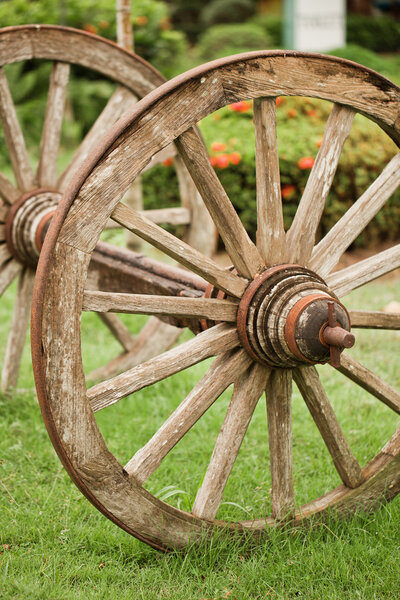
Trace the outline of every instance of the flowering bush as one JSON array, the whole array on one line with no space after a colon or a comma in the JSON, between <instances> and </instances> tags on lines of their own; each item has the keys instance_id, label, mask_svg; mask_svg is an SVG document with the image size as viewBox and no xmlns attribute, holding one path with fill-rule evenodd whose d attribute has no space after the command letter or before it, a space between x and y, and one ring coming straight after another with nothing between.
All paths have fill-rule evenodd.
<instances>
[{"instance_id":1,"label":"flowering bush","mask_svg":"<svg viewBox=\"0 0 400 600\"><path fill-rule=\"evenodd\" d=\"M256 196L255 149L252 104L246 111L237 111L228 106L203 120L200 126L208 146L210 161L251 236L255 240L256 226ZM322 140L326 122L331 109L331 103L315 100L282 97L277 104L278 139L281 179L281 191L283 203L285 228L290 226ZM395 144L373 123L361 116L357 116L348 139L345 144L320 225L319 235L325 234L373 181L396 152ZM400 234L400 191L397 191L364 232L356 241L356 245L365 246L384 240L397 239ZM151 175L146 173L143 178L154 189L153 202L156 207L167 186L164 180L157 191L155 187L156 179L152 170ZM174 176L174 169L163 169L169 178ZM289 118L286 112L291 109L296 110L296 116Z\"/></svg>"},{"instance_id":2,"label":"flowering bush","mask_svg":"<svg viewBox=\"0 0 400 600\"><path fill-rule=\"evenodd\" d=\"M322 141L325 125L332 106L329 102L305 98L278 97L277 102L277 126L284 219L287 229L290 225ZM395 145L379 127L362 116L357 116L348 139L345 144L321 222L319 235L324 235L374 180L397 150ZM218 121L208 118L202 122L202 131L207 141L218 135L218 140L228 144L231 136L235 134L235 149L240 149L241 159L237 166L232 160L228 166L218 172L221 181L253 238L256 231L256 198L254 129L252 107L245 111L232 111L232 105L217 112L220 117ZM397 191L360 237L356 241L356 245L367 245L381 240L394 239L400 235L400 191Z\"/></svg>"}]
</instances>

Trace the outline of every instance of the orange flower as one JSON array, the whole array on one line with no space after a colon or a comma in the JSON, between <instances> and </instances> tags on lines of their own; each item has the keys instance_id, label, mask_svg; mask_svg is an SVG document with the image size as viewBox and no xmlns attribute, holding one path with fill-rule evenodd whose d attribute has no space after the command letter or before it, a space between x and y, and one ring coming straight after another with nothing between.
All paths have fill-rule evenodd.
<instances>
[{"instance_id":1,"label":"orange flower","mask_svg":"<svg viewBox=\"0 0 400 600\"><path fill-rule=\"evenodd\" d=\"M322 138L321 138L316 141L316 145L319 149L321 146L322 142Z\"/></svg>"},{"instance_id":2,"label":"orange flower","mask_svg":"<svg viewBox=\"0 0 400 600\"><path fill-rule=\"evenodd\" d=\"M210 156L212 157L209 157L209 159L211 166L215 167L217 166L218 158L214 156Z\"/></svg>"},{"instance_id":3,"label":"orange flower","mask_svg":"<svg viewBox=\"0 0 400 600\"><path fill-rule=\"evenodd\" d=\"M84 31L86 31L90 33L96 34L98 30L98 29L95 25L91 24L85 24L83 27Z\"/></svg>"},{"instance_id":4,"label":"orange flower","mask_svg":"<svg viewBox=\"0 0 400 600\"><path fill-rule=\"evenodd\" d=\"M302 157L298 162L298 167L303 170L310 169L311 169L314 164L314 158L310 156L306 156L308 157Z\"/></svg>"},{"instance_id":5,"label":"orange flower","mask_svg":"<svg viewBox=\"0 0 400 600\"><path fill-rule=\"evenodd\" d=\"M241 157L240 153L236 152L234 152L230 154L228 158L233 165L236 165L240 163L241 161Z\"/></svg>"},{"instance_id":6,"label":"orange flower","mask_svg":"<svg viewBox=\"0 0 400 600\"><path fill-rule=\"evenodd\" d=\"M276 97L276 106L278 107L282 104L284 103L285 99L285 98L278 96L280 97Z\"/></svg>"},{"instance_id":7,"label":"orange flower","mask_svg":"<svg viewBox=\"0 0 400 600\"><path fill-rule=\"evenodd\" d=\"M296 188L294 185L286 184L288 185L283 185L282 188L281 193L283 198L286 199L292 197L296 190Z\"/></svg>"},{"instance_id":8,"label":"orange flower","mask_svg":"<svg viewBox=\"0 0 400 600\"><path fill-rule=\"evenodd\" d=\"M143 15L144 16L137 16L135 20L137 25L142 26L147 24L148 23L148 19L147 17Z\"/></svg>"},{"instance_id":9,"label":"orange flower","mask_svg":"<svg viewBox=\"0 0 400 600\"><path fill-rule=\"evenodd\" d=\"M215 142L211 144L211 150L215 152L222 152L226 150L226 145L223 143L217 142Z\"/></svg>"},{"instance_id":10,"label":"orange flower","mask_svg":"<svg viewBox=\"0 0 400 600\"><path fill-rule=\"evenodd\" d=\"M217 161L216 166L220 168L227 168L229 164L229 159L227 155L226 154L222 154L217 157Z\"/></svg>"},{"instance_id":11,"label":"orange flower","mask_svg":"<svg viewBox=\"0 0 400 600\"><path fill-rule=\"evenodd\" d=\"M171 157L164 160L162 164L167 167L168 167L172 166L173 162L173 158Z\"/></svg>"},{"instance_id":12,"label":"orange flower","mask_svg":"<svg viewBox=\"0 0 400 600\"><path fill-rule=\"evenodd\" d=\"M311 117L313 117L317 116L317 111L313 109L311 109L307 111L307 115Z\"/></svg>"},{"instance_id":13,"label":"orange flower","mask_svg":"<svg viewBox=\"0 0 400 600\"><path fill-rule=\"evenodd\" d=\"M229 108L233 111L241 113L242 112L246 112L250 110L251 108L251 103L247 101L240 101L229 105Z\"/></svg>"},{"instance_id":14,"label":"orange flower","mask_svg":"<svg viewBox=\"0 0 400 600\"><path fill-rule=\"evenodd\" d=\"M292 108L287 111L287 115L289 118L293 118L297 116L297 112L296 109Z\"/></svg>"}]
</instances>

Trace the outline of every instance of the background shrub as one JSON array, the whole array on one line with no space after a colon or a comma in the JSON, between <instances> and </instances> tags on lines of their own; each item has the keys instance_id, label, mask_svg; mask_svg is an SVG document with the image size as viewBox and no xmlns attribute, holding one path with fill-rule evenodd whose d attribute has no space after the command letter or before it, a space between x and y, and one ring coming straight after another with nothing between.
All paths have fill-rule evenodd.
<instances>
[{"instance_id":1,"label":"background shrub","mask_svg":"<svg viewBox=\"0 0 400 600\"><path fill-rule=\"evenodd\" d=\"M348 44L356 44L377 52L395 52L400 50L400 23L394 19L388 16L372 17L361 15L348 15L347 20L347 30L346 32Z\"/></svg>"},{"instance_id":2,"label":"background shrub","mask_svg":"<svg viewBox=\"0 0 400 600\"><path fill-rule=\"evenodd\" d=\"M270 47L271 41L263 28L253 23L245 23L243 24L229 24L215 25L209 28L200 36L197 51L202 60L209 60L245 51L264 49Z\"/></svg>"},{"instance_id":3,"label":"background shrub","mask_svg":"<svg viewBox=\"0 0 400 600\"><path fill-rule=\"evenodd\" d=\"M201 12L201 21L207 26L224 23L242 23L254 15L256 8L255 3L251 0L214 0L205 4Z\"/></svg>"},{"instance_id":4,"label":"background shrub","mask_svg":"<svg viewBox=\"0 0 400 600\"><path fill-rule=\"evenodd\" d=\"M282 38L282 29L283 25L282 21L282 17L279 15L259 14L251 19L251 22L255 23L259 26L263 28L265 32L268 36L271 42L271 47L276 48L281 48L283 43Z\"/></svg>"}]
</instances>

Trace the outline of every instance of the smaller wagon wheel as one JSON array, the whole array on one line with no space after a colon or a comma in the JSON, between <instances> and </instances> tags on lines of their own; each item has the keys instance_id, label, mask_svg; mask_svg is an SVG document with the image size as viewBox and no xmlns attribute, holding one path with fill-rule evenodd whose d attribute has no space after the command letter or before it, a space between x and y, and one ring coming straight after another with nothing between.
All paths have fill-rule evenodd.
<instances>
[{"instance_id":1,"label":"smaller wagon wheel","mask_svg":"<svg viewBox=\"0 0 400 600\"><path fill-rule=\"evenodd\" d=\"M38 395L50 437L72 479L97 508L125 530L158 549L183 546L217 527L259 535L283 519L298 522L333 508L344 514L362 507L371 511L400 491L400 428L387 442L379 453L362 468L343 432L314 365L331 361L343 374L386 406L388 412L400 413L400 393L351 357L350 351L341 354L343 347L353 345L349 316L356 327L399 329L400 317L362 311L349 312L338 299L400 266L400 244L332 274L337 261L400 183L400 152L394 157L372 185L319 243L315 244L316 232L343 146L357 111L375 121L399 145L400 89L376 73L349 61L323 56L280 51L251 53L216 61L182 75L151 93L110 133L84 171L76 178L54 219L40 259L33 308L33 362ZM105 310L180 316L217 322L187 342L87 391L81 359L80 311ZM119 202L126 188L156 154L174 140L217 227L235 271L225 269ZM160 249L209 283L210 289L204 298L165 297L85 291L85 280L91 253L109 217ZM257 190L257 244L252 243L208 160L206 151L193 125L227 103L254 98ZM123 466L109 450L96 424L94 413L212 356L216 358L204 375L149 441ZM333 103L322 143L290 230L286 233L283 226L276 133L275 99L278 95L318 97ZM203 480L190 513L184 512L151 495L144 485L170 451L232 383L233 394ZM271 480L271 514L245 521L227 523L216 520L226 484L257 402L266 391ZM337 472L343 484L297 507L294 491L291 400L293 378L332 458L332 472Z\"/></svg>"},{"instance_id":2,"label":"smaller wagon wheel","mask_svg":"<svg viewBox=\"0 0 400 600\"><path fill-rule=\"evenodd\" d=\"M20 362L28 324L35 270L43 238L54 210L75 173L110 126L114 124L126 110L133 107L137 100L165 81L161 74L139 57L100 37L66 27L30 25L0 29L0 118L16 185L0 172L0 297L14 280L18 277L18 288L2 373L2 390L16 386ZM65 101L69 80L70 68L75 65L87 68L120 85L116 90L62 173L58 175L57 166ZM52 68L37 168L34 173L3 66L33 59L52 61ZM182 207L148 211L148 215L154 222L186 225L186 238L196 246L206 244L210 253L213 240L212 222L199 199L188 173L178 157L176 164ZM134 338L116 315L103 315L102 319L123 347L126 354L134 354L139 341ZM150 323L154 335L158 335L160 347L168 347L177 338L177 331L158 321ZM149 168L175 153L175 147L169 146L152 163Z\"/></svg>"}]
</instances>

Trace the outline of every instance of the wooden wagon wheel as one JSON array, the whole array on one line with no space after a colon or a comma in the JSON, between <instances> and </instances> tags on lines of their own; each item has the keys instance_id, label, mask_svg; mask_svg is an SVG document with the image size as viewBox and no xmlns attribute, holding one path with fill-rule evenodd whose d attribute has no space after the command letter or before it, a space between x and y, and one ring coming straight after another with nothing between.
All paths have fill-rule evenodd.
<instances>
[{"instance_id":1,"label":"wooden wagon wheel","mask_svg":"<svg viewBox=\"0 0 400 600\"><path fill-rule=\"evenodd\" d=\"M165 81L161 74L139 57L102 38L81 31L63 27L37 25L6 28L0 31L0 116L16 186L0 172L0 296L17 276L18 289L2 374L2 390L16 385L28 322L35 269L43 237L52 214L73 175L105 132L139 99ZM57 174L57 162L66 95L71 65L83 66L119 84L116 90L62 173ZM53 62L37 170L33 171L3 66L32 59L48 60ZM156 222L187 225L186 237L197 246L205 244L210 252L213 239L208 213L202 207L197 194L184 166L178 159L176 165L181 195L182 207L150 211L147 215ZM126 354L134 354L139 342L127 330L116 315L101 317L124 348ZM176 338L177 331L157 320L149 324L154 334L158 331L160 346L168 347ZM154 160L153 165L176 153L175 148L170 146Z\"/></svg>"},{"instance_id":2,"label":"wooden wagon wheel","mask_svg":"<svg viewBox=\"0 0 400 600\"><path fill-rule=\"evenodd\" d=\"M279 51L242 54L207 64L172 80L147 96L112 131L68 191L52 223L40 260L34 294L32 329L34 371L39 399L50 437L72 479L96 507L125 530L156 548L181 547L217 527L260 534L285 517L297 522L333 508L341 514L363 508L371 510L400 491L400 428L370 463L361 468L345 438L314 365L339 359L344 346L352 346L349 313L338 298L400 266L400 244L332 274L338 259L398 186L400 177L400 154L396 155L372 185L316 246L316 231L343 145L357 111L373 120L400 144L400 89L376 73L349 61L318 55ZM217 227L235 269L228 271L119 202L126 188L155 155L174 140ZM86 389L81 357L80 311L95 310L170 315L219 321L183 344L108 381ZM201 298L150 296L85 291L85 279L91 253L109 216L202 277L220 293ZM228 103L253 98L256 152L258 232L256 245L250 239L209 162L206 150L193 126L204 117ZM216 357L207 372L157 432L123 467L108 449L93 414L210 356ZM318 97L334 103L322 143L291 228L286 234L283 227L276 134L275 97L279 95ZM151 495L143 485L173 447L232 383L233 395L204 478L190 513L179 510ZM272 514L250 521L227 523L215 520L226 484L256 404L266 390L272 490L271 494ZM292 470L291 379L296 383L330 454L343 485L296 509ZM340 371L394 411L400 413L400 393L352 358L349 350L342 355ZM391 329L399 327L399 317L353 310L352 325Z\"/></svg>"}]
</instances>

